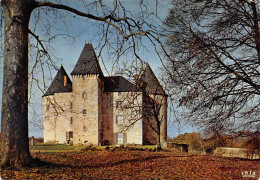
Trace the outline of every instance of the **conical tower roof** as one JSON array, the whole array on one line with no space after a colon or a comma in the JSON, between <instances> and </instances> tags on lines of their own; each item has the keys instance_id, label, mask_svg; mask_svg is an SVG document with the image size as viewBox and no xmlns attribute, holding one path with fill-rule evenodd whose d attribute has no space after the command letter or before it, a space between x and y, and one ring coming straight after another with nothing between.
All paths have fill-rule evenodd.
<instances>
[{"instance_id":1,"label":"conical tower roof","mask_svg":"<svg viewBox=\"0 0 260 180\"><path fill-rule=\"evenodd\" d=\"M166 95L166 94L164 90L160 84L154 73L149 65L150 64L146 64L146 66L143 71L140 77L139 82L144 89L145 87L145 91L150 94L155 94Z\"/></svg>"},{"instance_id":2,"label":"conical tower roof","mask_svg":"<svg viewBox=\"0 0 260 180\"><path fill-rule=\"evenodd\" d=\"M72 92L72 83L70 79L63 66L61 64L61 66L56 75L54 79L46 92L43 96L55 95L53 94L55 93Z\"/></svg>"},{"instance_id":3,"label":"conical tower roof","mask_svg":"<svg viewBox=\"0 0 260 180\"><path fill-rule=\"evenodd\" d=\"M71 75L79 75L94 74L98 74L103 77L103 74L98 61L96 57L96 55L93 48L92 44L85 44L85 46L78 60L76 65L71 73Z\"/></svg>"}]
</instances>

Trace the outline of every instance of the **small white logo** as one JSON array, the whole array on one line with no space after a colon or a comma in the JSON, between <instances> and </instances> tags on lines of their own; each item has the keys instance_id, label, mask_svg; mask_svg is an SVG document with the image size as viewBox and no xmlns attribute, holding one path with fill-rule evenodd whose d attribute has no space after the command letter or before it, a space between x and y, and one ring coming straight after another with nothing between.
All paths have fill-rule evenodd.
<instances>
[{"instance_id":1,"label":"small white logo","mask_svg":"<svg viewBox=\"0 0 260 180\"><path fill-rule=\"evenodd\" d=\"M255 171L249 170L251 171L247 171L241 172L243 178L256 178L257 176Z\"/></svg>"}]
</instances>

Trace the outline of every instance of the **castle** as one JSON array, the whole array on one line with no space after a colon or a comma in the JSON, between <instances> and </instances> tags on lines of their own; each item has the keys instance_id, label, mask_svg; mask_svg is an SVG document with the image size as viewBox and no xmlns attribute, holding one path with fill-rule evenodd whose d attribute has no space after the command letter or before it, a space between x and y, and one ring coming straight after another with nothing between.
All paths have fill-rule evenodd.
<instances>
[{"instance_id":1,"label":"castle","mask_svg":"<svg viewBox=\"0 0 260 180\"><path fill-rule=\"evenodd\" d=\"M159 83L156 77L147 63L141 74L135 76L135 83L132 83L123 77L119 76L104 76L91 44L86 44L71 74L72 82L62 65L43 97L44 117L44 142L68 143L79 144L83 145L87 143L98 145L133 144L155 144L167 142L167 95Z\"/></svg>"}]
</instances>

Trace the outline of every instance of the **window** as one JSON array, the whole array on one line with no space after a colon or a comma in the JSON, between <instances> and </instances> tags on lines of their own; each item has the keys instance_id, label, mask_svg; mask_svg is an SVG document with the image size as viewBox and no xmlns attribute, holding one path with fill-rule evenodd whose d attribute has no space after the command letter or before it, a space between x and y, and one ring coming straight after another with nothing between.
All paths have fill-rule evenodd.
<instances>
[{"instance_id":1,"label":"window","mask_svg":"<svg viewBox=\"0 0 260 180\"><path fill-rule=\"evenodd\" d=\"M70 131L69 134L70 138L73 138L73 131Z\"/></svg>"},{"instance_id":2,"label":"window","mask_svg":"<svg viewBox=\"0 0 260 180\"><path fill-rule=\"evenodd\" d=\"M87 113L85 108L83 111L83 115L87 116L86 115Z\"/></svg>"},{"instance_id":3,"label":"window","mask_svg":"<svg viewBox=\"0 0 260 180\"><path fill-rule=\"evenodd\" d=\"M118 115L117 117L116 115L116 124L120 125L124 124L124 119L122 115Z\"/></svg>"},{"instance_id":4,"label":"window","mask_svg":"<svg viewBox=\"0 0 260 180\"><path fill-rule=\"evenodd\" d=\"M117 140L118 144L123 144L125 142L123 140L125 139L123 138L123 136L124 138L123 133L119 133L117 134L118 138Z\"/></svg>"},{"instance_id":5,"label":"window","mask_svg":"<svg viewBox=\"0 0 260 180\"><path fill-rule=\"evenodd\" d=\"M114 143L117 144L123 144L127 143L127 134L125 133L114 133Z\"/></svg>"},{"instance_id":6,"label":"window","mask_svg":"<svg viewBox=\"0 0 260 180\"><path fill-rule=\"evenodd\" d=\"M86 131L87 129L86 125L83 126L83 131Z\"/></svg>"},{"instance_id":7,"label":"window","mask_svg":"<svg viewBox=\"0 0 260 180\"><path fill-rule=\"evenodd\" d=\"M73 108L73 103L71 101L70 106L71 111Z\"/></svg>"},{"instance_id":8,"label":"window","mask_svg":"<svg viewBox=\"0 0 260 180\"><path fill-rule=\"evenodd\" d=\"M73 122L73 117L71 117L70 119L70 123L72 126Z\"/></svg>"},{"instance_id":9,"label":"window","mask_svg":"<svg viewBox=\"0 0 260 180\"><path fill-rule=\"evenodd\" d=\"M122 101L116 101L116 108L122 108Z\"/></svg>"},{"instance_id":10,"label":"window","mask_svg":"<svg viewBox=\"0 0 260 180\"><path fill-rule=\"evenodd\" d=\"M140 110L132 110L131 112L131 116L132 118L136 118L139 117L140 113Z\"/></svg>"},{"instance_id":11,"label":"window","mask_svg":"<svg viewBox=\"0 0 260 180\"><path fill-rule=\"evenodd\" d=\"M50 106L51 105L46 105L46 110L48 111Z\"/></svg>"},{"instance_id":12,"label":"window","mask_svg":"<svg viewBox=\"0 0 260 180\"><path fill-rule=\"evenodd\" d=\"M73 139L73 131L68 131L70 132L65 132L66 136L65 134L66 138L67 144L71 144Z\"/></svg>"},{"instance_id":13,"label":"window","mask_svg":"<svg viewBox=\"0 0 260 180\"><path fill-rule=\"evenodd\" d=\"M82 93L82 98L85 99L87 98L87 96L85 92Z\"/></svg>"}]
</instances>

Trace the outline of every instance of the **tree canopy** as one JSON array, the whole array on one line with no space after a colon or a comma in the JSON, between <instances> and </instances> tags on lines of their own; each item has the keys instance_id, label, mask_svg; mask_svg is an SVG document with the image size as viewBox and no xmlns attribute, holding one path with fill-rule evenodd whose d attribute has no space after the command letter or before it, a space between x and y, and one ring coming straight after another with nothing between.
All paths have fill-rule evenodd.
<instances>
[{"instance_id":1,"label":"tree canopy","mask_svg":"<svg viewBox=\"0 0 260 180\"><path fill-rule=\"evenodd\" d=\"M172 0L172 9L165 21L165 30L168 34L168 39L165 44L167 52L167 61L163 70L173 101L178 104L180 110L179 115L183 118L212 134L252 130L252 134L260 130L259 116L260 108L260 83L259 79L260 75L260 33L259 29L260 17L259 1L239 0L202 0L198 1L186 0L178 1Z\"/></svg>"}]
</instances>

